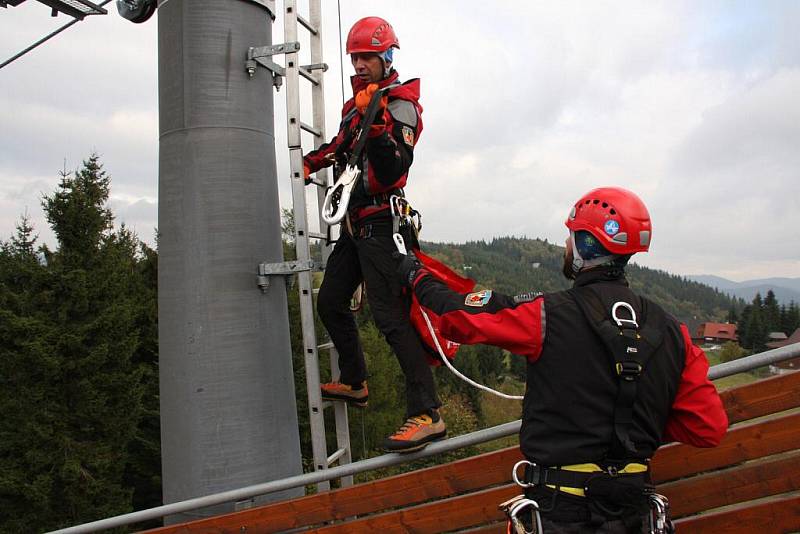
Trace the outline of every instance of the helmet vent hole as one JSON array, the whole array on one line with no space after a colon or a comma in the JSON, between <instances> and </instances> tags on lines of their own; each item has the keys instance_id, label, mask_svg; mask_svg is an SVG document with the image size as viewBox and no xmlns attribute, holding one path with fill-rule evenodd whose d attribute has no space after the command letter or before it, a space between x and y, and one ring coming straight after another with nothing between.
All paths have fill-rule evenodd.
<instances>
[{"instance_id":1,"label":"helmet vent hole","mask_svg":"<svg viewBox=\"0 0 800 534\"><path fill-rule=\"evenodd\" d=\"M599 203L599 200L596 199L592 201L595 205Z\"/></svg>"},{"instance_id":2,"label":"helmet vent hole","mask_svg":"<svg viewBox=\"0 0 800 534\"><path fill-rule=\"evenodd\" d=\"M585 204L588 204L586 205L590 204L591 201L587 199L585 202Z\"/></svg>"},{"instance_id":3,"label":"helmet vent hole","mask_svg":"<svg viewBox=\"0 0 800 534\"><path fill-rule=\"evenodd\" d=\"M616 211L612 208L611 210L610 208L610 214L612 215L616 215Z\"/></svg>"},{"instance_id":4,"label":"helmet vent hole","mask_svg":"<svg viewBox=\"0 0 800 534\"><path fill-rule=\"evenodd\" d=\"M608 206L608 204L604 202L602 204L602 208L607 208Z\"/></svg>"}]
</instances>

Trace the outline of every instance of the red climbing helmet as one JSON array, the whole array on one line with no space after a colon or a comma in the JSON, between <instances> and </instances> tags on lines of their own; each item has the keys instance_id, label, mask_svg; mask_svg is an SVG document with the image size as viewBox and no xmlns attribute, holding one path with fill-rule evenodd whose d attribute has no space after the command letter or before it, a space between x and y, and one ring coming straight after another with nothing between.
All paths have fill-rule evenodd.
<instances>
[{"instance_id":1,"label":"red climbing helmet","mask_svg":"<svg viewBox=\"0 0 800 534\"><path fill-rule=\"evenodd\" d=\"M612 254L625 255L648 251L652 235L651 222L648 210L639 197L632 192L618 187L601 187L588 192L577 201L571 210L565 224L573 232L584 230L592 234Z\"/></svg>"},{"instance_id":2,"label":"red climbing helmet","mask_svg":"<svg viewBox=\"0 0 800 534\"><path fill-rule=\"evenodd\" d=\"M372 16L363 18L357 21L352 27L348 35L346 43L346 50L347 54L370 52L380 53L394 47L399 49L399 42L395 33L391 25L385 20L379 17Z\"/></svg>"}]
</instances>

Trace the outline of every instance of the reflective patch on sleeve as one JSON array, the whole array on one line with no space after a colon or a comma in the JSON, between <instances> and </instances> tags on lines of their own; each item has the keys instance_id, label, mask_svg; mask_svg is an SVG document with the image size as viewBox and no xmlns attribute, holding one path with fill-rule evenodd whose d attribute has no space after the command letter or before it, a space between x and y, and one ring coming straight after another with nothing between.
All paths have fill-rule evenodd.
<instances>
[{"instance_id":1,"label":"reflective patch on sleeve","mask_svg":"<svg viewBox=\"0 0 800 534\"><path fill-rule=\"evenodd\" d=\"M409 101L400 99L390 100L387 107L394 120L396 121L415 128L417 125L418 120L416 107Z\"/></svg>"},{"instance_id":2,"label":"reflective patch on sleeve","mask_svg":"<svg viewBox=\"0 0 800 534\"><path fill-rule=\"evenodd\" d=\"M411 128L407 126L403 126L401 130L404 142L409 146L413 147L415 142L414 137L414 133Z\"/></svg>"},{"instance_id":3,"label":"reflective patch on sleeve","mask_svg":"<svg viewBox=\"0 0 800 534\"><path fill-rule=\"evenodd\" d=\"M528 292L522 293L517 295L513 297L513 301L518 304L520 303L531 302L537 298L542 295L542 292Z\"/></svg>"},{"instance_id":4,"label":"reflective patch on sleeve","mask_svg":"<svg viewBox=\"0 0 800 534\"><path fill-rule=\"evenodd\" d=\"M464 304L467 306L476 307L482 307L486 305L491 298L492 294L492 290L482 290L480 291L471 293L466 296Z\"/></svg>"}]
</instances>

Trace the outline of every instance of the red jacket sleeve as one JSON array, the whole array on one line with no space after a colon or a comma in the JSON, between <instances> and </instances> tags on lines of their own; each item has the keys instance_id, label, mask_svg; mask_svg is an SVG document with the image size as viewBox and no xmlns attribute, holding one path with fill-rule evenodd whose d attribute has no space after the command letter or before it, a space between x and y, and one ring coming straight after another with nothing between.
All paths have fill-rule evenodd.
<instances>
[{"instance_id":1,"label":"red jacket sleeve","mask_svg":"<svg viewBox=\"0 0 800 534\"><path fill-rule=\"evenodd\" d=\"M720 397L715 387L707 377L709 365L703 350L693 345L687 327L682 324L681 329L684 339L686 358L685 365L669 419L667 421L664 436L664 441L677 441L699 447L712 447L718 445L728 429L728 420Z\"/></svg>"},{"instance_id":2,"label":"red jacket sleeve","mask_svg":"<svg viewBox=\"0 0 800 534\"><path fill-rule=\"evenodd\" d=\"M488 344L497 346L513 353L526 356L530 361L535 361L540 355L545 334L544 302L541 295L524 295L512 297L488 290L484 290L467 294L461 294L451 290L443 283L422 271L414 283L414 291L421 305L429 309L441 317L440 330L445 337L453 341L464 344Z\"/></svg>"}]
</instances>

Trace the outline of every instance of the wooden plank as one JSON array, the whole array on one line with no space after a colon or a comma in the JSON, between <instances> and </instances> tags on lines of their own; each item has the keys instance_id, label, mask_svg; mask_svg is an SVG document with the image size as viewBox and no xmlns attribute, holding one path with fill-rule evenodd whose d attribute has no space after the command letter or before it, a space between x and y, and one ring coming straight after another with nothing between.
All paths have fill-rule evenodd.
<instances>
[{"instance_id":1,"label":"wooden plank","mask_svg":"<svg viewBox=\"0 0 800 534\"><path fill-rule=\"evenodd\" d=\"M745 461L783 452L796 450L800 441L800 412L766 420L745 424L733 429L729 430L719 446L714 448L696 448L681 444L670 444L658 450L651 465L653 481L659 484L694 474L737 464Z\"/></svg>"},{"instance_id":2,"label":"wooden plank","mask_svg":"<svg viewBox=\"0 0 800 534\"><path fill-rule=\"evenodd\" d=\"M791 496L771 499L765 502L745 507L738 507L734 509L685 518L675 521L676 530L678 534L703 534L707 533L740 532L785 533L798 531L800 527L800 496Z\"/></svg>"},{"instance_id":3,"label":"wooden plank","mask_svg":"<svg viewBox=\"0 0 800 534\"><path fill-rule=\"evenodd\" d=\"M347 534L355 532L366 532L431 534L446 531L462 529L492 521L503 520L504 514L497 508L500 503L520 493L519 488L515 483L503 486L476 492L372 516L309 531L321 534Z\"/></svg>"},{"instance_id":4,"label":"wooden plank","mask_svg":"<svg viewBox=\"0 0 800 534\"><path fill-rule=\"evenodd\" d=\"M250 529L259 524L259 532L277 532L413 504L454 495L511 481L511 467L523 457L517 446L441 465L358 485L215 517L149 530L148 534L184 534L200 532L211 534L241 534L243 527Z\"/></svg>"},{"instance_id":5,"label":"wooden plank","mask_svg":"<svg viewBox=\"0 0 800 534\"><path fill-rule=\"evenodd\" d=\"M794 372L760 380L756 382L723 391L721 395L730 424L739 422L779 412L800 406L800 372Z\"/></svg>"},{"instance_id":6,"label":"wooden plank","mask_svg":"<svg viewBox=\"0 0 800 534\"><path fill-rule=\"evenodd\" d=\"M763 461L749 463L730 469L697 476L660 486L657 490L669 499L673 519L703 511L790 492L800 489L800 452L775 458L771 458Z\"/></svg>"}]
</instances>

